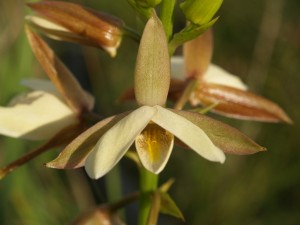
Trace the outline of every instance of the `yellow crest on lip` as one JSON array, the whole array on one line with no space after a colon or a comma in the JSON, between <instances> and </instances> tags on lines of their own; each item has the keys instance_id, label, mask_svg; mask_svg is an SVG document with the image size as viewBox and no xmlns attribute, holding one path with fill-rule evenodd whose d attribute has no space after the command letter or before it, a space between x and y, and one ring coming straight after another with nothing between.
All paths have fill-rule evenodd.
<instances>
[{"instance_id":1,"label":"yellow crest on lip","mask_svg":"<svg viewBox=\"0 0 300 225\"><path fill-rule=\"evenodd\" d=\"M137 137L135 141L136 148L141 160L143 165L151 171L157 174L165 164L168 158L173 147L174 138L172 134L154 123L150 123Z\"/></svg>"}]
</instances>

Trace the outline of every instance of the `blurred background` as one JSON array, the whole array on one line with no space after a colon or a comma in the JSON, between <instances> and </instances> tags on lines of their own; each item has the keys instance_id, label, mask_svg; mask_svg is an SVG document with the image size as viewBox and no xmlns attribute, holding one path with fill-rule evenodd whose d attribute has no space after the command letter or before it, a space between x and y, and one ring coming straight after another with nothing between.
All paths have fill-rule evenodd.
<instances>
[{"instance_id":1,"label":"blurred background","mask_svg":"<svg viewBox=\"0 0 300 225\"><path fill-rule=\"evenodd\" d=\"M231 125L238 128L262 145L268 148L267 152L249 156L238 156L228 155L225 165L214 164L196 156L193 152L176 149L160 179L162 184L171 177L175 179L175 183L170 192L185 216L187 223L165 216L160 217L164 224L215 225L261 225L265 224L280 225L300 225L300 99L300 29L300 0L257 0L249 1L225 0L218 14L220 18L214 27L215 48L213 62L239 76L249 85L249 89L274 101L281 105L294 121L294 125L278 124L271 124L236 120L210 115ZM80 213L108 199L115 200L121 195L137 189L138 181L136 167L127 159L123 159L119 167L110 172L107 177L98 181L90 181L82 170L62 171L44 168L43 164L54 158L60 150L53 149L18 169L0 182L0 225L49 225L68 224ZM49 43L82 83L84 87L94 94L97 100L95 111L106 117L136 105L133 104L119 104L117 100L121 93L132 85L134 64L138 45L130 39L125 38L116 58L111 60L103 51L71 44L49 41ZM6 105L13 96L25 90L20 84L20 80L30 77L45 77L44 73L33 56L26 39L23 28L25 15L32 13L24 4L31 1L17 0L4 1L0 0L0 106ZM81 0L75 2L111 13L123 19L125 23L141 31L143 26L125 0L108 1ZM0 167L42 144L0 136ZM184 26L184 17L177 6L175 22L178 30ZM135 224L135 206L126 214L130 219L128 224ZM122 176L121 182L117 177Z\"/></svg>"}]
</instances>

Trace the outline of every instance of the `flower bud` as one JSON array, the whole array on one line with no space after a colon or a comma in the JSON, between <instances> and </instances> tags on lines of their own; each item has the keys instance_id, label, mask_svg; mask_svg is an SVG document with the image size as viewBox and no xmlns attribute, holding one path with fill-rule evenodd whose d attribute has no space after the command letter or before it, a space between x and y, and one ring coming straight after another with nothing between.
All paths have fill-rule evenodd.
<instances>
[{"instance_id":1,"label":"flower bud","mask_svg":"<svg viewBox=\"0 0 300 225\"><path fill-rule=\"evenodd\" d=\"M210 29L203 34L194 39L190 41L185 43L183 46L184 58L185 74L186 78L194 78L198 79L202 77L205 73L206 72L211 61L213 49L213 39L212 30Z\"/></svg>"},{"instance_id":2,"label":"flower bud","mask_svg":"<svg viewBox=\"0 0 300 225\"><path fill-rule=\"evenodd\" d=\"M211 20L217 11L220 7L223 1L224 0L185 0L180 6L187 19L188 20L194 24L196 24L200 26L206 24L211 21Z\"/></svg>"},{"instance_id":3,"label":"flower bud","mask_svg":"<svg viewBox=\"0 0 300 225\"><path fill-rule=\"evenodd\" d=\"M260 121L269 122L283 122L291 124L292 121L280 106L273 102L265 98L252 93L248 91L242 90L228 86L220 85L218 84L202 83L196 90L190 99L192 105L196 105L201 104L207 106L218 103L213 109L214 112L234 118Z\"/></svg>"},{"instance_id":4,"label":"flower bud","mask_svg":"<svg viewBox=\"0 0 300 225\"><path fill-rule=\"evenodd\" d=\"M29 3L28 6L33 10L38 13L40 17L32 16L26 18L29 24L46 34L51 38L78 43L101 48L108 52L112 57L116 55L116 51L121 42L122 36L122 26L123 24L121 20L105 13L86 8L80 5L72 3L53 1L43 1L36 3Z\"/></svg>"}]
</instances>

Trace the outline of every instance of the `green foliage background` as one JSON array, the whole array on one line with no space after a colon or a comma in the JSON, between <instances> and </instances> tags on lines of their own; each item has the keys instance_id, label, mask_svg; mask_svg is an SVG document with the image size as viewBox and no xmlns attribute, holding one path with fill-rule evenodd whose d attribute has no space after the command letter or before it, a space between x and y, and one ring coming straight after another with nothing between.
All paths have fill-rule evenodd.
<instances>
[{"instance_id":1,"label":"green foliage background","mask_svg":"<svg viewBox=\"0 0 300 225\"><path fill-rule=\"evenodd\" d=\"M300 108L299 104L300 88L300 31L300 2L296 0L257 0L249 1L225 0L218 14L220 18L214 27L215 39L215 49L213 62L238 75L249 84L250 89L276 102L284 108L294 121L294 125L260 123L256 122L240 121L213 116L242 130L262 145L268 147L268 152L258 154L251 156L228 156L225 165L214 164L198 157L192 152L176 149L161 177L161 181L165 181L172 176L177 181L171 190L171 194L186 217L186 224L193 225L205 224L210 225L260 225L264 224L281 225L295 225L300 223L300 138ZM0 182L0 225L47 225L68 224L78 213L87 209L95 203L90 194L89 182L81 170L64 172L45 168L43 164L56 156L59 150L53 150L37 158L30 163L20 168ZM111 59L104 53L94 49L81 47L70 44L49 42L83 83L97 97L96 111L105 116L111 115L132 106L128 104L117 105L116 99L125 89L131 85L137 44L125 38L116 59ZM40 77L44 75L32 54L23 31L23 18L29 11L22 0L0 1L0 104L5 105L11 97L23 90L19 84L21 79L28 77ZM95 1L76 1L119 16L128 24L140 30L144 27L124 0L111 1L107 0ZM3 166L40 144L0 136L0 166ZM109 198L117 198L112 188L116 186L114 175L118 173L114 171L106 178ZM135 179L121 167L124 186ZM178 8L175 20L178 29L184 25L183 16ZM165 224L184 224L179 221L163 217ZM98 201L104 199L100 191ZM132 165L126 159L121 162ZM92 188L99 183L92 182Z\"/></svg>"}]
</instances>

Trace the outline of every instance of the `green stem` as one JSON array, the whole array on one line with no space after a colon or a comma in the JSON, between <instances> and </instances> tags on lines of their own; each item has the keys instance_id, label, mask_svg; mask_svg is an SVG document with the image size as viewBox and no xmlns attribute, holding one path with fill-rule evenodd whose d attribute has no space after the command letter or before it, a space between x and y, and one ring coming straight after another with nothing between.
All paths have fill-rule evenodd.
<instances>
[{"instance_id":1,"label":"green stem","mask_svg":"<svg viewBox=\"0 0 300 225\"><path fill-rule=\"evenodd\" d=\"M167 37L167 38L169 41L171 37L173 32L173 23L172 21L173 17L173 13L176 1L177 0L163 0L162 3L161 7L161 11L160 18L163 24Z\"/></svg>"},{"instance_id":2,"label":"green stem","mask_svg":"<svg viewBox=\"0 0 300 225\"><path fill-rule=\"evenodd\" d=\"M152 173L147 170L143 167L141 167L140 170L140 194L139 207L139 211L138 224L141 225L147 225L152 202L151 201L151 195L148 193L155 191L157 188L158 179L158 175Z\"/></svg>"},{"instance_id":3,"label":"green stem","mask_svg":"<svg viewBox=\"0 0 300 225\"><path fill-rule=\"evenodd\" d=\"M124 35L128 36L129 37L133 40L137 42L138 43L140 42L141 36L138 32L130 27L129 27L125 25L123 27L124 31Z\"/></svg>"}]
</instances>

